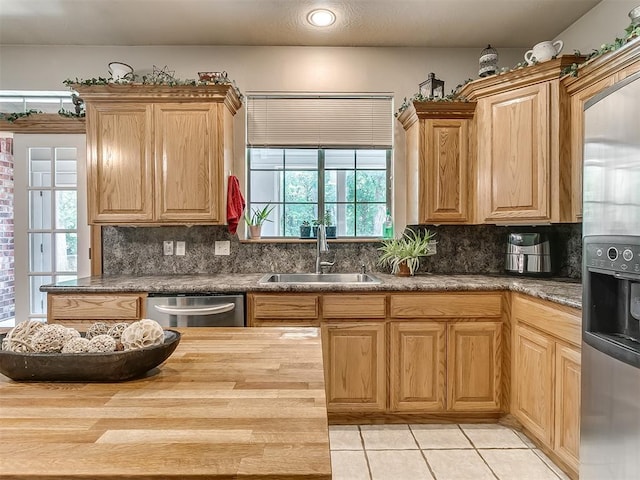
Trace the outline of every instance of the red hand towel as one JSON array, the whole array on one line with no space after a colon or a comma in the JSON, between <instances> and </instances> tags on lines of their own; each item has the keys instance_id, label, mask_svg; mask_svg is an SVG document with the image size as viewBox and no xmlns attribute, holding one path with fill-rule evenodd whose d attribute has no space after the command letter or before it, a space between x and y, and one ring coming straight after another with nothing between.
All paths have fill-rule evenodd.
<instances>
[{"instance_id":1,"label":"red hand towel","mask_svg":"<svg viewBox=\"0 0 640 480\"><path fill-rule=\"evenodd\" d=\"M228 183L227 212L228 231L232 234L236 234L238 223L241 218L246 205L245 201L241 192L238 177L231 175L233 176L229 176Z\"/></svg>"}]
</instances>

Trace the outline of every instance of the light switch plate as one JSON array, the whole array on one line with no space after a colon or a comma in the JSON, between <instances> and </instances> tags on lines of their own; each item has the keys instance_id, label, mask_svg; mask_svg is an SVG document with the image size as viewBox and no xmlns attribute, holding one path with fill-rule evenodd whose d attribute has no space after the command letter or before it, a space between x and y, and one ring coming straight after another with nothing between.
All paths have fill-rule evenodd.
<instances>
[{"instance_id":1,"label":"light switch plate","mask_svg":"<svg viewBox=\"0 0 640 480\"><path fill-rule=\"evenodd\" d=\"M230 241L215 241L215 245L214 254L217 255L230 255Z\"/></svg>"},{"instance_id":2,"label":"light switch plate","mask_svg":"<svg viewBox=\"0 0 640 480\"><path fill-rule=\"evenodd\" d=\"M177 241L176 244L176 249L175 254L178 256L184 256L186 252L186 242L184 241Z\"/></svg>"},{"instance_id":3,"label":"light switch plate","mask_svg":"<svg viewBox=\"0 0 640 480\"><path fill-rule=\"evenodd\" d=\"M173 255L173 241L164 241L163 244L163 254L166 256Z\"/></svg>"}]
</instances>

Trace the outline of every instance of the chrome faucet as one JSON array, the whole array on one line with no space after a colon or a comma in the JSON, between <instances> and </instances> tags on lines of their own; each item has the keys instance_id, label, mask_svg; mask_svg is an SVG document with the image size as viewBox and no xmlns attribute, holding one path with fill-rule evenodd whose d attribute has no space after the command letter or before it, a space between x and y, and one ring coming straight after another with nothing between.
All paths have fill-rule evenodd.
<instances>
[{"instance_id":1,"label":"chrome faucet","mask_svg":"<svg viewBox=\"0 0 640 480\"><path fill-rule=\"evenodd\" d=\"M315 273L319 274L323 273L322 267L329 267L333 266L335 262L331 262L321 261L321 253L329 252L329 248L326 236L326 232L325 225L319 224L317 230L316 257L316 266Z\"/></svg>"}]
</instances>

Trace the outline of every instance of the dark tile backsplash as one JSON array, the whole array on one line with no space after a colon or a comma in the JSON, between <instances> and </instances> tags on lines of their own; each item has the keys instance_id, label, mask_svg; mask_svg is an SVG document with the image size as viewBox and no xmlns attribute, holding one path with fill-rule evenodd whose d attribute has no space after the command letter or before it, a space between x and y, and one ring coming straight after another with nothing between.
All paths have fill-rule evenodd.
<instances>
[{"instance_id":1,"label":"dark tile backsplash","mask_svg":"<svg viewBox=\"0 0 640 480\"><path fill-rule=\"evenodd\" d=\"M159 227L111 227L103 227L103 270L105 274L132 274L136 275L165 274L213 273L310 272L315 268L315 243L263 243L241 242L223 226ZM495 274L504 273L504 257L508 233L515 231L546 232L551 237L556 259L556 276L579 279L581 275L581 224L559 224L539 227L507 227L491 225L447 226L423 226L437 232L438 254L421 260L420 272L468 274L481 273ZM323 260L336 261L332 271L340 272L359 271L361 264L365 264L367 271L381 271L377 264L379 242L330 242L330 253L323 254ZM162 245L165 240L186 241L186 256L163 256ZM227 240L231 242L231 256L214 256L214 241Z\"/></svg>"}]
</instances>

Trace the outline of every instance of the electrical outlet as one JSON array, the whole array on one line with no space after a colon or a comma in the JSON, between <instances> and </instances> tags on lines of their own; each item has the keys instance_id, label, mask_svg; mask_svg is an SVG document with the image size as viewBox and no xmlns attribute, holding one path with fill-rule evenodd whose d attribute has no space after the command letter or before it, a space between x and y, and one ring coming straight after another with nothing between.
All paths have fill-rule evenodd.
<instances>
[{"instance_id":1,"label":"electrical outlet","mask_svg":"<svg viewBox=\"0 0 640 480\"><path fill-rule=\"evenodd\" d=\"M163 244L163 253L165 256L169 256L174 254L173 249L173 241L164 241Z\"/></svg>"},{"instance_id":2,"label":"electrical outlet","mask_svg":"<svg viewBox=\"0 0 640 480\"><path fill-rule=\"evenodd\" d=\"M176 249L175 254L178 256L184 256L186 252L186 242L184 241L177 241L176 244Z\"/></svg>"},{"instance_id":3,"label":"electrical outlet","mask_svg":"<svg viewBox=\"0 0 640 480\"><path fill-rule=\"evenodd\" d=\"M217 255L230 255L230 241L215 241L215 245L214 254Z\"/></svg>"}]
</instances>

